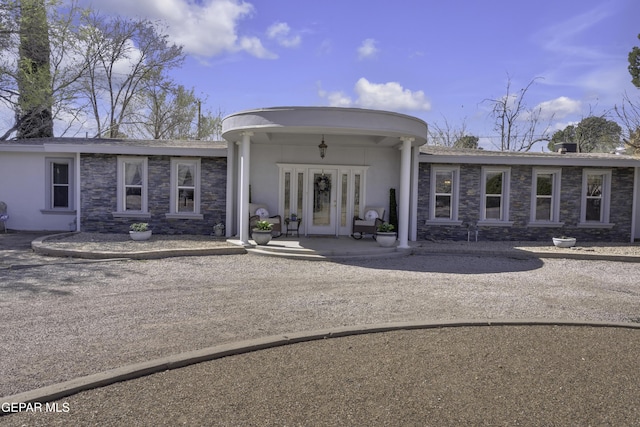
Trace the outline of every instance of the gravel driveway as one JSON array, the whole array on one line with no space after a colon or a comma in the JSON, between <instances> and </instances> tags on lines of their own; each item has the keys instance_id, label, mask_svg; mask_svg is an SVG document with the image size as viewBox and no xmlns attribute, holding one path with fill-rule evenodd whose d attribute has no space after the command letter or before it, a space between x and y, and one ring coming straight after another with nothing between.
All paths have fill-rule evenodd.
<instances>
[{"instance_id":1,"label":"gravel driveway","mask_svg":"<svg viewBox=\"0 0 640 427\"><path fill-rule=\"evenodd\" d=\"M445 255L423 255L400 258L336 262L300 261L244 255L170 258L161 260L42 265L34 268L0 270L0 394L5 396L128 364L224 343L277 334L342 326L407 321L442 321L458 319L557 319L640 323L640 264L631 263L553 259L519 259Z\"/></svg>"}]
</instances>

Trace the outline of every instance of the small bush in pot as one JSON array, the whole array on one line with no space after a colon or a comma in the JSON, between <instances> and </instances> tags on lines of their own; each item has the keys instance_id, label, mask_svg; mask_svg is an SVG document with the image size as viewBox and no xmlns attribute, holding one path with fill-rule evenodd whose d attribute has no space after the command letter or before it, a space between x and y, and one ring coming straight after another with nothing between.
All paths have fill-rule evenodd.
<instances>
[{"instance_id":1,"label":"small bush in pot","mask_svg":"<svg viewBox=\"0 0 640 427\"><path fill-rule=\"evenodd\" d=\"M384 222L378 225L376 235L376 240L380 246L387 247L391 247L395 245L396 241L396 233L394 232L395 228L394 225L387 222Z\"/></svg>"},{"instance_id":2,"label":"small bush in pot","mask_svg":"<svg viewBox=\"0 0 640 427\"><path fill-rule=\"evenodd\" d=\"M130 231L139 232L144 232L149 230L149 225L150 224L141 222L139 223L134 223L130 225Z\"/></svg>"},{"instance_id":3,"label":"small bush in pot","mask_svg":"<svg viewBox=\"0 0 640 427\"><path fill-rule=\"evenodd\" d=\"M380 232L386 233L393 232L395 228L394 225L387 222L384 222L377 226L377 231Z\"/></svg>"},{"instance_id":4,"label":"small bush in pot","mask_svg":"<svg viewBox=\"0 0 640 427\"><path fill-rule=\"evenodd\" d=\"M144 223L134 223L130 225L130 229L129 234L132 239L138 241L148 240L152 236L152 231L149 227L149 223Z\"/></svg>"},{"instance_id":5,"label":"small bush in pot","mask_svg":"<svg viewBox=\"0 0 640 427\"><path fill-rule=\"evenodd\" d=\"M268 244L272 237L272 232L273 224L265 220L259 220L255 225L252 231L252 236L254 241L259 245L264 245Z\"/></svg>"},{"instance_id":6,"label":"small bush in pot","mask_svg":"<svg viewBox=\"0 0 640 427\"><path fill-rule=\"evenodd\" d=\"M273 226L273 224L265 220L259 220L261 221L257 221L256 225L254 229L254 230L267 231L271 231Z\"/></svg>"}]
</instances>

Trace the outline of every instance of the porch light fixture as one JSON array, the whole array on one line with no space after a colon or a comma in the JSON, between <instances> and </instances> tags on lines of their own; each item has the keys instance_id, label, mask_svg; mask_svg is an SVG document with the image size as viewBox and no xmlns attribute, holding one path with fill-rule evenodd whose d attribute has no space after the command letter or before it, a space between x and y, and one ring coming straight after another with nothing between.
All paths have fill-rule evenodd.
<instances>
[{"instance_id":1,"label":"porch light fixture","mask_svg":"<svg viewBox=\"0 0 640 427\"><path fill-rule=\"evenodd\" d=\"M323 160L325 156L327 148L328 147L324 140L324 136L323 134L321 144L319 144L320 155Z\"/></svg>"}]
</instances>

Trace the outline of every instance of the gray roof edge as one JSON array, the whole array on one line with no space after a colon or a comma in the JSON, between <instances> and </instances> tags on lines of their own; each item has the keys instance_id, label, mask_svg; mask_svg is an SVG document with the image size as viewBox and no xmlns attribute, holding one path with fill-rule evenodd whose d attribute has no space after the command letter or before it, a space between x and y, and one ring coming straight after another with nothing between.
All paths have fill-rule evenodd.
<instances>
[{"instance_id":1,"label":"gray roof edge","mask_svg":"<svg viewBox=\"0 0 640 427\"><path fill-rule=\"evenodd\" d=\"M46 139L36 139L25 141L0 143L0 151L9 152L40 152L114 154L149 155L177 155L227 157L227 141L213 141L209 142L197 141L153 140L94 139L84 138L48 138Z\"/></svg>"},{"instance_id":2,"label":"gray roof edge","mask_svg":"<svg viewBox=\"0 0 640 427\"><path fill-rule=\"evenodd\" d=\"M422 163L474 164L526 165L571 166L601 166L624 167L640 167L640 158L620 155L594 154L578 154L580 155L551 153L528 154L492 152L481 151L477 153L461 152L452 152L447 154L441 153L429 153L424 151L420 153L419 160Z\"/></svg>"}]
</instances>

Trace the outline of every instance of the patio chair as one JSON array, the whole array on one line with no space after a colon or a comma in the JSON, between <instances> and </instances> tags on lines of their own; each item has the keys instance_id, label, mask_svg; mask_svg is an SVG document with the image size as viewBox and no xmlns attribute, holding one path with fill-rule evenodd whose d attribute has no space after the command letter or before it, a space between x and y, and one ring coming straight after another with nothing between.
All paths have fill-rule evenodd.
<instances>
[{"instance_id":1,"label":"patio chair","mask_svg":"<svg viewBox=\"0 0 640 427\"><path fill-rule=\"evenodd\" d=\"M5 233L7 232L6 221L8 220L9 216L7 213L7 204L4 202L0 201L0 222L2 222L4 231Z\"/></svg>"},{"instance_id":2,"label":"patio chair","mask_svg":"<svg viewBox=\"0 0 640 427\"><path fill-rule=\"evenodd\" d=\"M351 236L355 239L361 239L366 234L371 234L374 238L378 225L384 222L385 207L366 207L364 210L364 219L354 215L352 227L352 232Z\"/></svg>"},{"instance_id":3,"label":"patio chair","mask_svg":"<svg viewBox=\"0 0 640 427\"><path fill-rule=\"evenodd\" d=\"M267 205L263 204L251 203L249 205L249 235L252 236L252 231L258 221L265 220L272 224L272 234L274 238L280 237L282 233L282 219L280 215L270 215Z\"/></svg>"}]
</instances>

